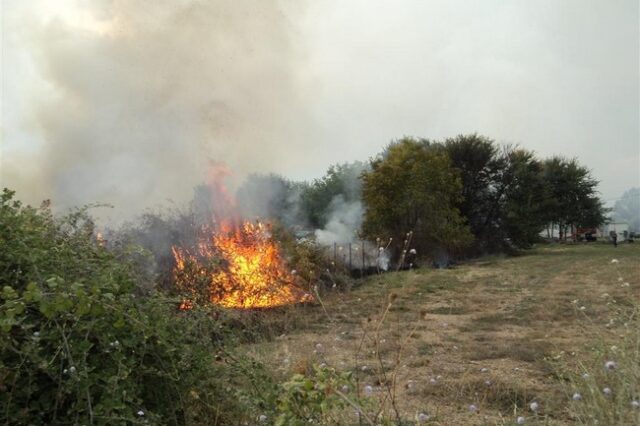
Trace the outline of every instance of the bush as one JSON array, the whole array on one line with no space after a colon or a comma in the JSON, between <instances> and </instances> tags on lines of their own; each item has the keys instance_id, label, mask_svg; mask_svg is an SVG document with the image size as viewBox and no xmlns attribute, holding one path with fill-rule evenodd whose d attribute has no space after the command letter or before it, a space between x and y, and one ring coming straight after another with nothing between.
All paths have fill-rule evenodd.
<instances>
[{"instance_id":1,"label":"bush","mask_svg":"<svg viewBox=\"0 0 640 426\"><path fill-rule=\"evenodd\" d=\"M136 286L140 276L135 264L119 253L108 250L94 236L94 226L85 210L79 210L61 219L55 219L46 204L39 208L26 207L13 200L14 193L5 189L0 199L0 421L5 424L104 424L108 422L167 424L224 424L242 417L238 400L226 388L233 379L226 374L225 361L231 362L224 349L220 326L211 314L195 311L179 312L175 301L152 291L146 298L136 294Z\"/></svg>"}]
</instances>

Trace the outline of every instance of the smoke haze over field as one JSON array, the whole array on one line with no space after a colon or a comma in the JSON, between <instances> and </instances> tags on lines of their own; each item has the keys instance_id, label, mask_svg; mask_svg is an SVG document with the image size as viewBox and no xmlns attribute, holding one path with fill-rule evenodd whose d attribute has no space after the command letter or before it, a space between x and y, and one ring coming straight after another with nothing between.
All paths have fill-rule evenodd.
<instances>
[{"instance_id":1,"label":"smoke haze over field","mask_svg":"<svg viewBox=\"0 0 640 426\"><path fill-rule=\"evenodd\" d=\"M35 69L46 81L46 98L30 100L34 103L26 112L31 131L42 139L36 152L17 152L7 148L3 165L3 173L8 183L26 192L37 191L40 197L50 196L67 207L95 201L113 202L120 210L136 211L169 198L184 200L192 195L193 186L204 179L208 159L224 161L235 170L269 170L276 159L294 161L304 153L304 146L287 156L284 133L295 135L295 126L284 121L295 114L301 122L298 91L295 86L296 53L292 43L290 18L273 2L217 1L115 1L74 2L79 17L56 16L33 28L22 27L33 14L28 6L13 6L8 24L29 50ZM24 164L37 163L37 169L25 173Z\"/></svg>"},{"instance_id":2,"label":"smoke haze over field","mask_svg":"<svg viewBox=\"0 0 640 426\"><path fill-rule=\"evenodd\" d=\"M193 185L203 180L209 159L227 163L239 179L248 174L276 172L296 180L320 176L331 163L368 159L392 139L408 135L437 139L475 131L504 143L517 143L543 157L557 154L578 158L601 182L603 199L619 197L626 188L640 185L640 41L639 8L637 0L597 1L411 1L342 1L158 0L3 0L2 5L2 135L0 155L0 185L19 190L18 197L32 203L50 197L59 208L98 201L115 204L114 215L130 214L173 198L178 203L191 198Z\"/></svg>"}]
</instances>

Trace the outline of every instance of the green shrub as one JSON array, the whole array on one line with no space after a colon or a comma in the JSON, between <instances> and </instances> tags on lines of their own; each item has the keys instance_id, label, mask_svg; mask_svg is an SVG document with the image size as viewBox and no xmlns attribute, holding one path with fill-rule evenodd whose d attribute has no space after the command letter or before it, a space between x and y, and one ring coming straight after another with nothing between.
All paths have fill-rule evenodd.
<instances>
[{"instance_id":1,"label":"green shrub","mask_svg":"<svg viewBox=\"0 0 640 426\"><path fill-rule=\"evenodd\" d=\"M153 292L145 297L135 290L140 276L135 264L120 253L109 251L94 236L94 225L83 209L60 219L54 218L46 204L39 208L26 207L13 200L13 192L5 189L0 199L0 421L4 424L143 424L226 424L241 418L239 404L229 386L234 380L226 372L229 359L225 354L219 322L208 312L178 312L175 301Z\"/></svg>"}]
</instances>

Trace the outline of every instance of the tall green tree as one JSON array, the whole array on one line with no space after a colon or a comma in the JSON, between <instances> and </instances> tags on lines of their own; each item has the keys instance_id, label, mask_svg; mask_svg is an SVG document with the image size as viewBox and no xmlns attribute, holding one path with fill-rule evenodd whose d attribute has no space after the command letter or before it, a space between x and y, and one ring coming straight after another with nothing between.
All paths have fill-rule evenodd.
<instances>
[{"instance_id":1,"label":"tall green tree","mask_svg":"<svg viewBox=\"0 0 640 426\"><path fill-rule=\"evenodd\" d=\"M484 252L501 251L514 245L518 247L528 247L535 241L544 223L540 216L540 204L543 200L543 185L539 176L541 168L533 153L513 146L499 146L491 139L475 134L469 134L447 139L443 146L453 165L460 173L462 180L462 197L458 205L474 236L474 252Z\"/></svg>"},{"instance_id":2,"label":"tall green tree","mask_svg":"<svg viewBox=\"0 0 640 426\"><path fill-rule=\"evenodd\" d=\"M543 164L543 177L547 193L544 209L546 222L560 230L562 238L566 239L568 234L578 227L597 227L605 221L607 212L597 195L597 189L598 181L593 178L590 171L581 165L574 159L567 159L557 156L545 160Z\"/></svg>"},{"instance_id":3,"label":"tall green tree","mask_svg":"<svg viewBox=\"0 0 640 426\"><path fill-rule=\"evenodd\" d=\"M546 191L542 177L542 163L536 159L532 152L521 149L510 149L507 156L509 173L507 173L509 184L505 192L505 199L501 214L504 237L517 247L529 247L539 239L539 233L544 229L545 223L543 211Z\"/></svg>"},{"instance_id":4,"label":"tall green tree","mask_svg":"<svg viewBox=\"0 0 640 426\"><path fill-rule=\"evenodd\" d=\"M413 231L413 245L424 254L442 249L454 251L467 245L471 241L471 236L456 205L460 200L460 193L462 186L458 172L453 168L447 154L426 140L405 138L390 144L382 154L371 161L371 170L363 173L363 183L362 194L366 209L363 225L363 235L371 239L391 237L401 245L408 231Z\"/></svg>"}]
</instances>

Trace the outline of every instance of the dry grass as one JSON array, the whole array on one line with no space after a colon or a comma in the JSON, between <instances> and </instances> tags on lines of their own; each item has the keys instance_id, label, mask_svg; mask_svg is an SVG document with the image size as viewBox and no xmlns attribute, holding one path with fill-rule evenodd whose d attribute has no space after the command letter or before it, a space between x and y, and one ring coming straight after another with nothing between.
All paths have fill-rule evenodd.
<instances>
[{"instance_id":1,"label":"dry grass","mask_svg":"<svg viewBox=\"0 0 640 426\"><path fill-rule=\"evenodd\" d=\"M284 379L294 373L297 366L311 362L323 362L340 370L354 370L359 387L370 385L388 414L393 411L387 396L392 386L396 408L404 419L413 420L420 411L431 414L430 424L514 424L516 416L527 416L527 424L568 424L575 420L564 385L548 361L562 352L577 366L591 358L587 346L596 338L603 342L617 339L622 324L607 325L614 313L630 309L640 303L640 244L621 244L618 248L597 244L543 246L524 256L514 258L496 257L486 258L447 270L424 269L381 275L364 280L350 292L326 294L323 300L326 311L319 306L298 307L286 313L288 325L278 337L247 346L247 351L268 365ZM528 406L535 400L541 407L537 414L530 412ZM471 403L479 408L474 414L468 410ZM619 276L630 286L620 285ZM611 264L613 257L620 263ZM345 424L356 422L345 419Z\"/></svg>"}]
</instances>

